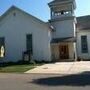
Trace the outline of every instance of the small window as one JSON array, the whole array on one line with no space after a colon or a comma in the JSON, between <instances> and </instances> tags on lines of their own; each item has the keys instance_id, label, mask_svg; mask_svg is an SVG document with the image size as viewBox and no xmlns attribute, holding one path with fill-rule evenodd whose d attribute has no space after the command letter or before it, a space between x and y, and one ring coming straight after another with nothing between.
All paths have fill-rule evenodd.
<instances>
[{"instance_id":1,"label":"small window","mask_svg":"<svg viewBox=\"0 0 90 90\"><path fill-rule=\"evenodd\" d=\"M4 37L0 37L0 55L1 59L3 57L5 57L5 38Z\"/></svg>"},{"instance_id":2,"label":"small window","mask_svg":"<svg viewBox=\"0 0 90 90\"><path fill-rule=\"evenodd\" d=\"M16 13L14 11L13 16L16 16Z\"/></svg>"},{"instance_id":3,"label":"small window","mask_svg":"<svg viewBox=\"0 0 90 90\"><path fill-rule=\"evenodd\" d=\"M87 36L81 36L81 47L82 53L88 53L88 47L87 40Z\"/></svg>"}]
</instances>

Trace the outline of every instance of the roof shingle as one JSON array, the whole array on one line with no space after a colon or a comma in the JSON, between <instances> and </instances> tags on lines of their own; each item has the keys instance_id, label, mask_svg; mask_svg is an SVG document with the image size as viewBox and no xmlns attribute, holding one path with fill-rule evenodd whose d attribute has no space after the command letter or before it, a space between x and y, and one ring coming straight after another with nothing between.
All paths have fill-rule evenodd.
<instances>
[{"instance_id":1,"label":"roof shingle","mask_svg":"<svg viewBox=\"0 0 90 90\"><path fill-rule=\"evenodd\" d=\"M77 26L76 24L77 29L81 30L85 30L90 29L90 15L87 16L77 17Z\"/></svg>"}]
</instances>

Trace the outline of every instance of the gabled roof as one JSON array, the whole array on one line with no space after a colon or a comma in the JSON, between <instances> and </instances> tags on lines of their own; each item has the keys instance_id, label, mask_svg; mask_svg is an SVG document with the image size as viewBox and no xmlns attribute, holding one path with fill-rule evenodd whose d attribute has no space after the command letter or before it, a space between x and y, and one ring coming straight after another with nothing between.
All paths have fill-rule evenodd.
<instances>
[{"instance_id":1,"label":"gabled roof","mask_svg":"<svg viewBox=\"0 0 90 90\"><path fill-rule=\"evenodd\" d=\"M48 24L43 21L39 19L34 16L33 16L30 14L19 8L15 6L11 6L4 14L0 16L0 21L4 19L3 18L7 15L9 15L7 14L13 10L17 9L18 10L31 17L37 21L43 24L47 25Z\"/></svg>"},{"instance_id":2,"label":"gabled roof","mask_svg":"<svg viewBox=\"0 0 90 90\"><path fill-rule=\"evenodd\" d=\"M76 25L78 30L85 30L90 29L90 15L86 16L77 17L77 25Z\"/></svg>"}]
</instances>

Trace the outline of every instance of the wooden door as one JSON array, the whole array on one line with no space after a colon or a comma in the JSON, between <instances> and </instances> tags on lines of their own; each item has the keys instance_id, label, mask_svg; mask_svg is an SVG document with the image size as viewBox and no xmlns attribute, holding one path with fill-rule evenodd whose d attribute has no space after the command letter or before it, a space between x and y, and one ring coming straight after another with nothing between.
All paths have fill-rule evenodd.
<instances>
[{"instance_id":1,"label":"wooden door","mask_svg":"<svg viewBox=\"0 0 90 90\"><path fill-rule=\"evenodd\" d=\"M69 59L69 52L68 45L60 45L59 47L60 59Z\"/></svg>"}]
</instances>

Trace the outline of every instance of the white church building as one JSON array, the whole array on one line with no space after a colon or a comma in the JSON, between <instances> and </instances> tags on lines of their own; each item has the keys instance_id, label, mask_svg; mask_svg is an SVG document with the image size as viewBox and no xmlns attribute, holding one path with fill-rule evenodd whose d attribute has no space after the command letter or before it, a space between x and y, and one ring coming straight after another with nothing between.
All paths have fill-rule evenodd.
<instances>
[{"instance_id":1,"label":"white church building","mask_svg":"<svg viewBox=\"0 0 90 90\"><path fill-rule=\"evenodd\" d=\"M73 61L77 59L77 58L88 59L90 58L90 52L89 47L90 42L87 41L89 41L90 27L90 23L89 21L87 25L86 23L85 25L84 20L87 24L88 19L90 19L90 16L79 17L77 18L75 17L74 10L76 9L76 5L75 0L54 0L48 4L50 8L51 13L51 19L47 22L42 21L39 19L14 6L10 7L1 17L0 15L0 60L4 62L8 62L10 61L14 62L25 59L24 58L24 55L32 56L33 61L34 60L41 61Z\"/></svg>"}]
</instances>

